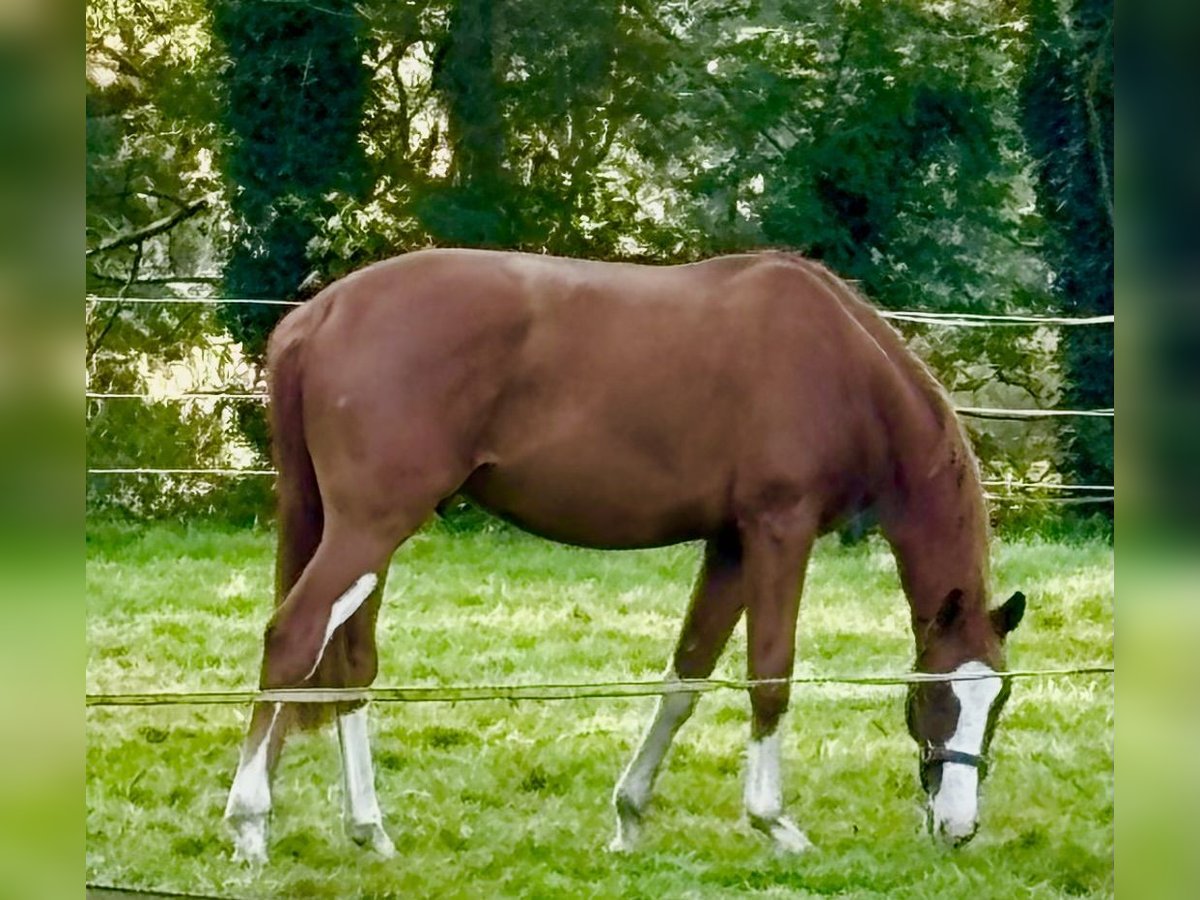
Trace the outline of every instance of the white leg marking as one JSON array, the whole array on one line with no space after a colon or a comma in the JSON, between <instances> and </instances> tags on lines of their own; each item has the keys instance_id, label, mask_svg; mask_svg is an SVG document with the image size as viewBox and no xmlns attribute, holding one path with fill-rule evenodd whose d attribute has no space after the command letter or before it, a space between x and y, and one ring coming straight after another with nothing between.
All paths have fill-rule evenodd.
<instances>
[{"instance_id":1,"label":"white leg marking","mask_svg":"<svg viewBox=\"0 0 1200 900\"><path fill-rule=\"evenodd\" d=\"M275 703L270 723L258 745L251 751L247 746L243 746L238 768L230 791L224 816L234 831L234 861L265 862L267 858L267 821L271 808L271 799L267 760L272 732L283 704Z\"/></svg>"},{"instance_id":2,"label":"white leg marking","mask_svg":"<svg viewBox=\"0 0 1200 900\"><path fill-rule=\"evenodd\" d=\"M748 748L744 803L752 825L770 836L779 850L797 853L809 849L812 845L805 834L788 818L783 816L782 783L780 755L780 735L777 731L761 739L751 739Z\"/></svg>"},{"instance_id":3,"label":"white leg marking","mask_svg":"<svg viewBox=\"0 0 1200 900\"><path fill-rule=\"evenodd\" d=\"M346 622L366 600L375 588L378 580L375 573L369 573L360 577L332 606L322 645L315 661L306 678L311 678L319 666L326 648L336 629Z\"/></svg>"},{"instance_id":4,"label":"white leg marking","mask_svg":"<svg viewBox=\"0 0 1200 900\"><path fill-rule=\"evenodd\" d=\"M369 743L367 706L338 717L338 729L343 768L344 820L348 835L359 844L368 845L382 856L391 857L395 852L394 846L383 827L382 816L375 790L373 767Z\"/></svg>"},{"instance_id":5,"label":"white leg marking","mask_svg":"<svg viewBox=\"0 0 1200 900\"><path fill-rule=\"evenodd\" d=\"M617 832L608 848L614 852L628 852L635 846L640 829L640 820L651 793L656 776L676 733L691 714L698 697L693 691L662 694L658 700L655 713L642 739L638 749L618 781L613 797L617 815ZM663 679L668 684L678 680L672 668L668 670Z\"/></svg>"},{"instance_id":6,"label":"white leg marking","mask_svg":"<svg viewBox=\"0 0 1200 900\"><path fill-rule=\"evenodd\" d=\"M978 771L974 766L950 762L943 763L940 786L931 803L935 833L953 842L962 842L974 835L978 819ZM982 677L949 683L961 707L955 732L946 742L946 748L978 755L982 748L989 712L1002 687L999 677ZM994 674L994 670L980 661L970 661L957 668L953 674L985 676Z\"/></svg>"}]
</instances>

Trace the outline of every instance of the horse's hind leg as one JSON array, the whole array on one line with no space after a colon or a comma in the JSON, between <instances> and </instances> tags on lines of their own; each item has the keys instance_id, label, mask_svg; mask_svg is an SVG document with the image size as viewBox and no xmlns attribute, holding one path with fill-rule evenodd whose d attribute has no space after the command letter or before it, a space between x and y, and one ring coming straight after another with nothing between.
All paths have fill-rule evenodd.
<instances>
[{"instance_id":1,"label":"horse's hind leg","mask_svg":"<svg viewBox=\"0 0 1200 900\"><path fill-rule=\"evenodd\" d=\"M349 522L345 518L326 522L316 551L277 609L266 630L260 685L265 689L320 685L342 686L352 682L353 656L343 628L360 613L358 621L368 621L372 632L368 667L359 666L359 679L368 682L374 675L373 626L382 574L395 546L421 523L424 517L415 515L402 529L394 520L386 524ZM256 861L266 860L267 824L271 808L270 777L288 728L296 720L316 721L316 712L296 704L258 703L255 709L225 814L235 834L235 858ZM364 716L358 715L349 726L347 743L356 765L350 782L360 788L369 768L361 765L365 743L365 729L358 726ZM378 834L369 836L373 846L385 853L391 848L380 823Z\"/></svg>"},{"instance_id":2,"label":"horse's hind leg","mask_svg":"<svg viewBox=\"0 0 1200 900\"><path fill-rule=\"evenodd\" d=\"M313 679L321 669L326 656L343 652L343 646L333 640L340 630L377 592L381 573L398 542L408 536L408 529L398 537L388 528L340 519L327 520L323 537L312 559L265 629L263 662L260 683L264 689L298 687Z\"/></svg>"},{"instance_id":3,"label":"horse's hind leg","mask_svg":"<svg viewBox=\"0 0 1200 900\"><path fill-rule=\"evenodd\" d=\"M784 813L778 724L788 705L794 660L796 622L804 572L816 533L816 522L800 508L762 516L742 528L747 581L747 629L749 678L774 683L753 685L750 690L753 719L748 751L744 802L752 826L769 835L780 850L799 852L811 846L807 838Z\"/></svg>"},{"instance_id":4,"label":"horse's hind leg","mask_svg":"<svg viewBox=\"0 0 1200 900\"><path fill-rule=\"evenodd\" d=\"M267 860L267 824L271 809L271 780L287 730L290 711L281 703L260 703L254 704L247 736L242 747L238 766L229 795L224 817L233 832L235 861L261 863Z\"/></svg>"},{"instance_id":5,"label":"horse's hind leg","mask_svg":"<svg viewBox=\"0 0 1200 900\"><path fill-rule=\"evenodd\" d=\"M710 675L743 609L739 585L741 576L740 547L734 534L707 542L704 562L673 658L665 677L667 684L682 679L704 678ZM642 817L662 762L676 733L693 711L698 696L690 691L662 694L639 747L618 782L613 798L617 819L617 831L608 849L619 852L631 850L637 842Z\"/></svg>"},{"instance_id":6,"label":"horse's hind leg","mask_svg":"<svg viewBox=\"0 0 1200 900\"><path fill-rule=\"evenodd\" d=\"M373 765L369 741L367 705L361 703L339 705L337 723L342 766L344 824L347 835L358 844L368 846L386 858L395 854L394 846L383 825L383 818L376 794ZM374 680L378 666L375 626L386 573L386 568L379 573L379 582L373 595L343 626L340 636L344 648L345 668L344 685L354 687L368 687Z\"/></svg>"},{"instance_id":7,"label":"horse's hind leg","mask_svg":"<svg viewBox=\"0 0 1200 900\"><path fill-rule=\"evenodd\" d=\"M264 862L267 856L267 823L271 808L271 781L289 728L306 713L293 704L255 703L224 815L234 834L234 859L243 861ZM276 565L276 602L283 601L316 551L323 529L323 511L312 475L302 468L282 473L279 479L279 520Z\"/></svg>"}]
</instances>

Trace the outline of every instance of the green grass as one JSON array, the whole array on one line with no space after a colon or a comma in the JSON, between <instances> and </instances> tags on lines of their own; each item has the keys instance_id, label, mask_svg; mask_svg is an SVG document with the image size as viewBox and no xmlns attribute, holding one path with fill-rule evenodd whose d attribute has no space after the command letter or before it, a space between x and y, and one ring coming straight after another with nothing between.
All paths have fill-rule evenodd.
<instances>
[{"instance_id":1,"label":"green grass","mask_svg":"<svg viewBox=\"0 0 1200 900\"><path fill-rule=\"evenodd\" d=\"M801 896L916 897L1110 896L1112 891L1113 697L1111 677L1017 681L993 748L994 770L985 787L982 833L961 852L941 851L923 833L914 746L903 728L902 689L835 686L797 688L785 726L786 804L818 849L797 859L778 856L744 822L740 808L742 757L749 715L745 695L729 691L706 696L676 742L647 820L641 851L616 859L603 852L612 828L608 795L654 704L651 699L377 705L373 709L378 791L399 855L387 862L357 848L341 834L337 745L329 731L292 738L277 775L270 864L259 872L231 863L221 815L243 732L245 711L234 707L91 709L87 712L87 879L92 882L232 896L651 897ZM662 672L684 609L700 551L694 546L624 553L592 552L550 544L508 530L456 535L434 526L415 536L394 559L380 625L381 685L651 678ZM270 533L195 527L93 525L87 543L87 690L96 692L252 687L270 593L273 546ZM993 569L998 597L1019 588L1030 596L1029 612L1009 645L1012 668L1057 667L1112 660L1112 549L1103 542L1052 543L1028 540L997 545ZM824 540L814 556L801 615L798 673L895 671L908 668L912 652L906 610L890 556L877 540L849 550ZM741 678L746 661L740 626L717 674Z\"/></svg>"}]
</instances>

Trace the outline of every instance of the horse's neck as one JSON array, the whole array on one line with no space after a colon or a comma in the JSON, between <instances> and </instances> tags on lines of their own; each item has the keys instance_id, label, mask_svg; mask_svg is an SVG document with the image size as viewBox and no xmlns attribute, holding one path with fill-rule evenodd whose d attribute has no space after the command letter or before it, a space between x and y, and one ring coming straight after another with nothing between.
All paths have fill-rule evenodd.
<instances>
[{"instance_id":1,"label":"horse's neck","mask_svg":"<svg viewBox=\"0 0 1200 900\"><path fill-rule=\"evenodd\" d=\"M895 554L902 584L910 604L919 653L923 652L923 637L951 591L962 591L962 609L966 619L964 659L983 653L986 639L988 560L988 533L985 507L974 461L964 445L955 439L942 443L938 451L945 458L931 462L929 454L914 454L900 480L905 489L893 499L880 525Z\"/></svg>"}]
</instances>

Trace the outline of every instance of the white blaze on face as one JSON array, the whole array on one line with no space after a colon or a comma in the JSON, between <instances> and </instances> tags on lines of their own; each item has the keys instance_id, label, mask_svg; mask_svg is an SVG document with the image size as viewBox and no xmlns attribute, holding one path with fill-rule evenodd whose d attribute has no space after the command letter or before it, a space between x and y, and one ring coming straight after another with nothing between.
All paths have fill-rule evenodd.
<instances>
[{"instance_id":1,"label":"white blaze on face","mask_svg":"<svg viewBox=\"0 0 1200 900\"><path fill-rule=\"evenodd\" d=\"M375 588L378 581L376 574L370 572L360 577L332 606L321 647L316 659L306 678L311 678L319 666L325 650L336 629L346 622L368 598Z\"/></svg>"},{"instance_id":2,"label":"white blaze on face","mask_svg":"<svg viewBox=\"0 0 1200 900\"><path fill-rule=\"evenodd\" d=\"M951 681L950 686L958 701L960 708L956 729L945 745L947 749L977 755L981 752L990 710L1003 686L999 677L981 677L995 674L991 668L979 661L970 661L957 668L953 674L978 676L967 680ZM942 766L941 784L931 803L934 833L952 841L963 841L973 834L977 826L979 775L977 767L961 763L945 762Z\"/></svg>"}]
</instances>

